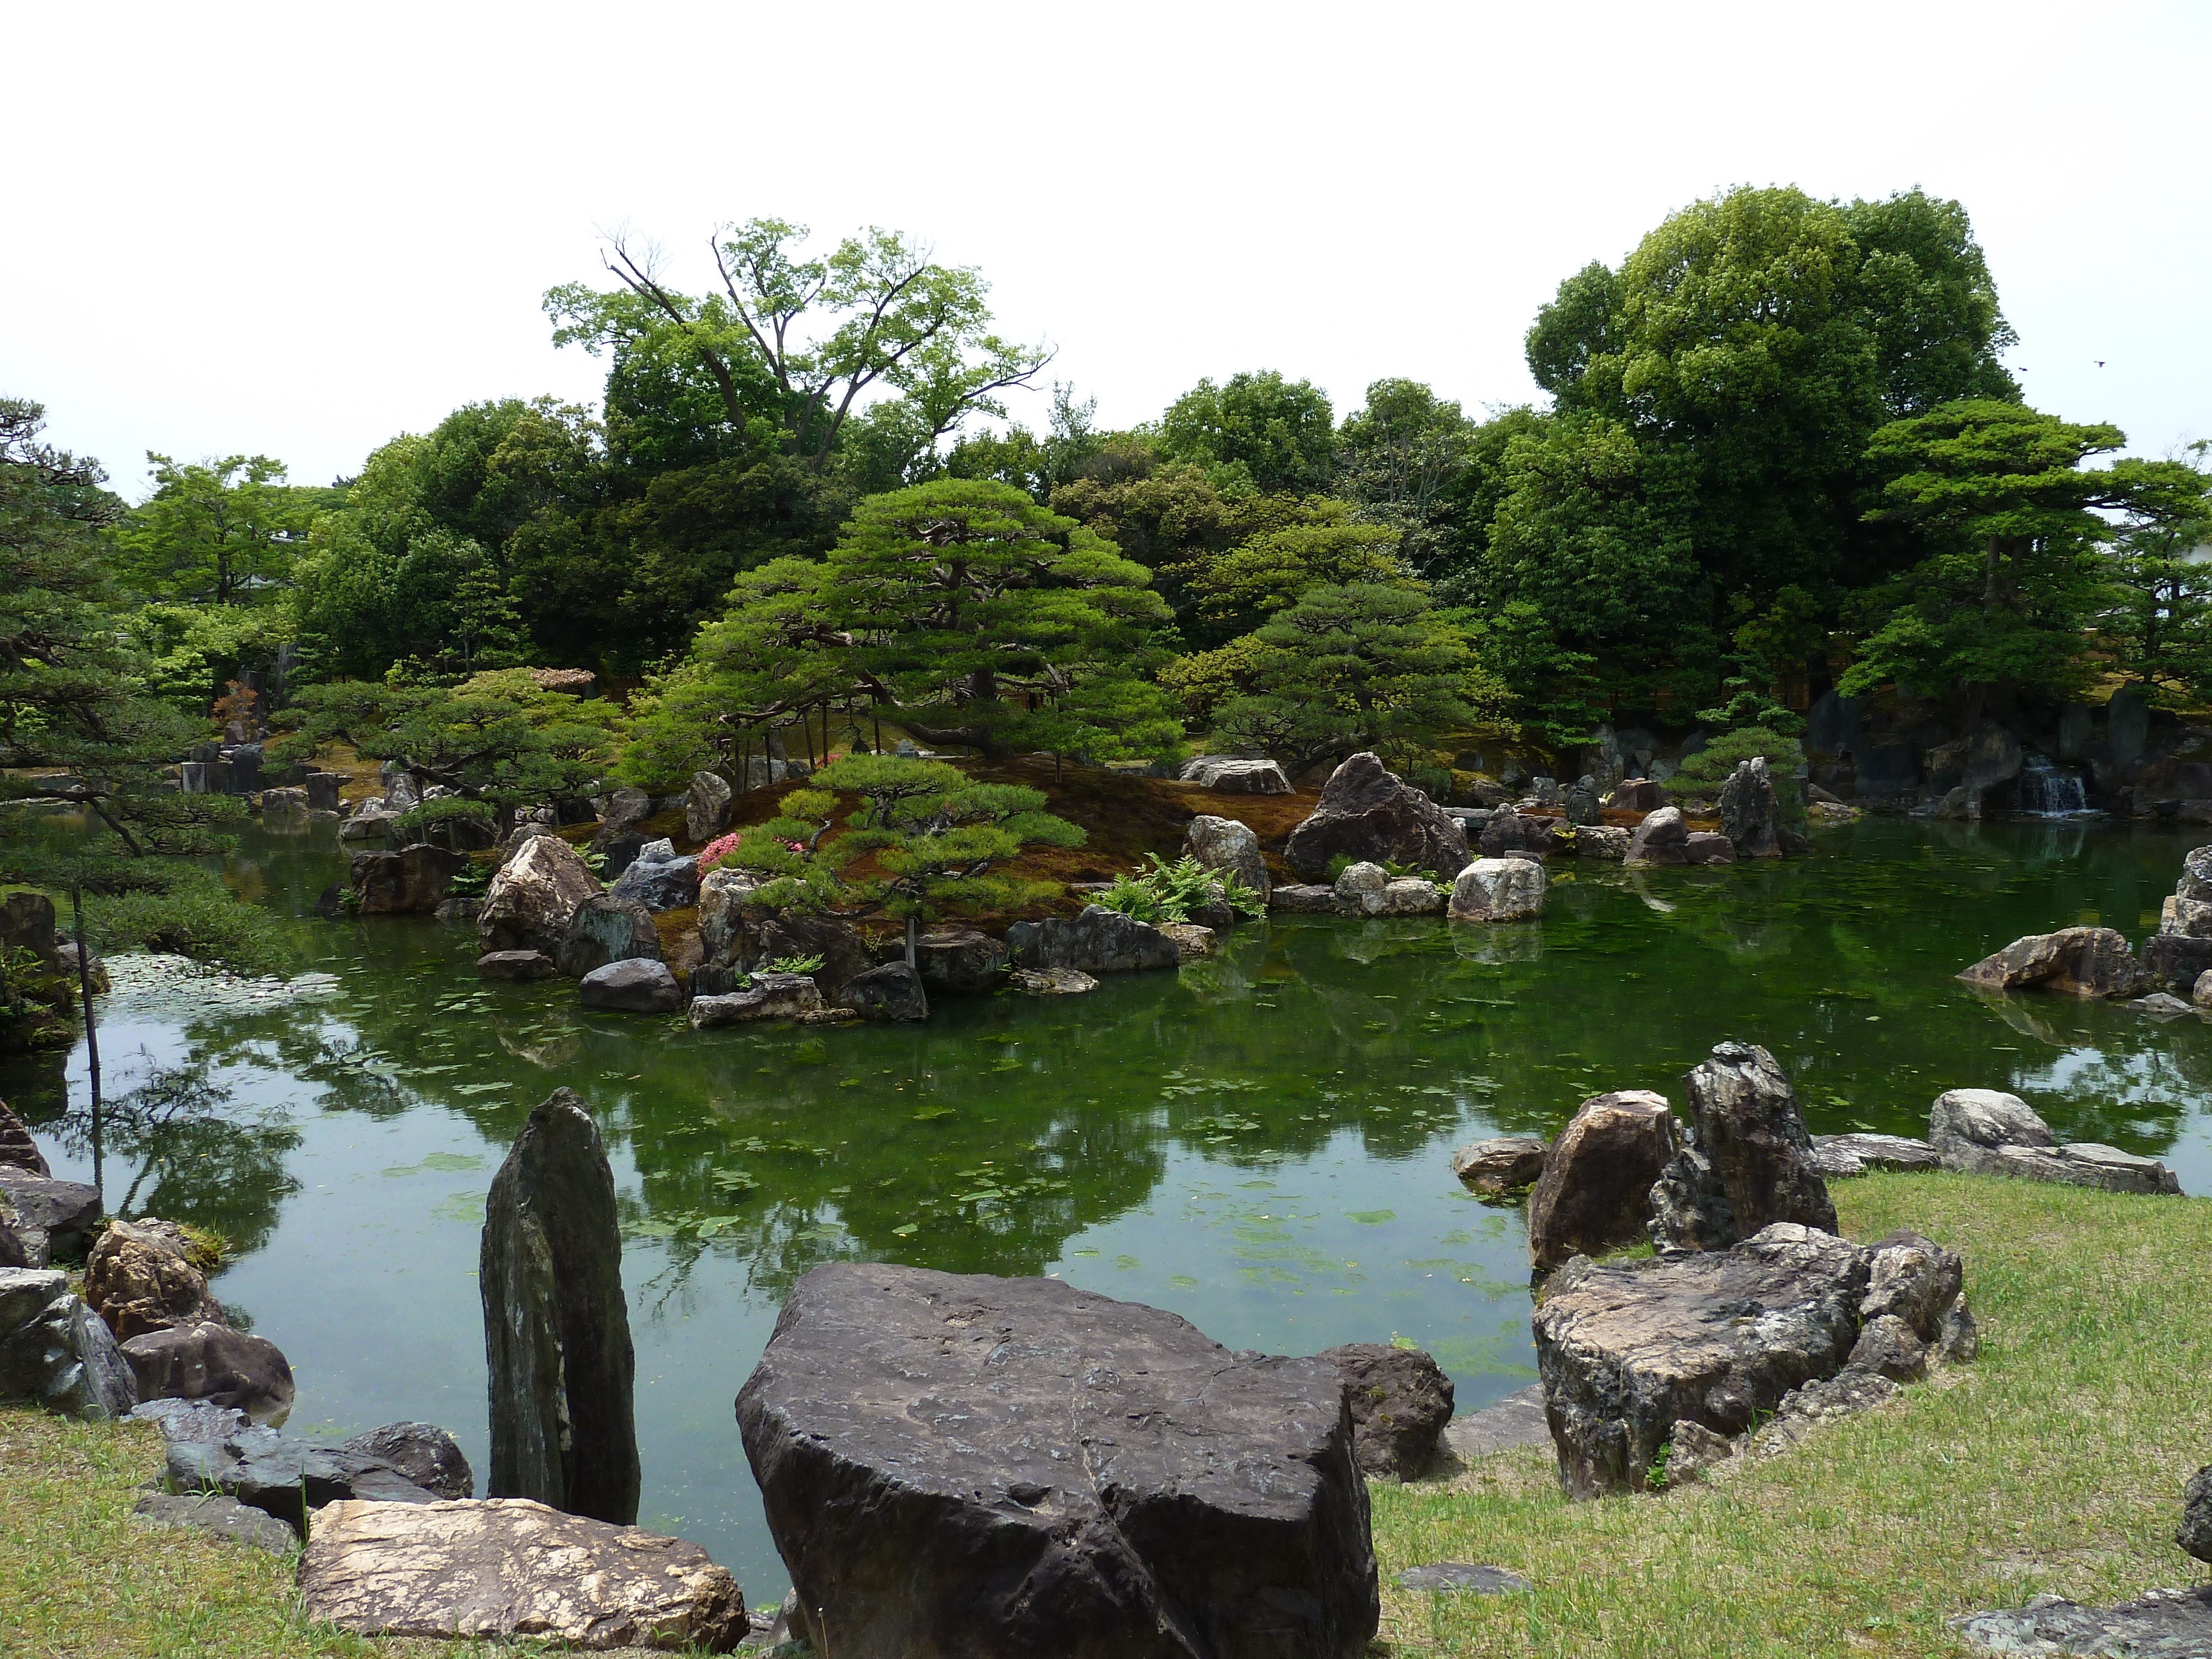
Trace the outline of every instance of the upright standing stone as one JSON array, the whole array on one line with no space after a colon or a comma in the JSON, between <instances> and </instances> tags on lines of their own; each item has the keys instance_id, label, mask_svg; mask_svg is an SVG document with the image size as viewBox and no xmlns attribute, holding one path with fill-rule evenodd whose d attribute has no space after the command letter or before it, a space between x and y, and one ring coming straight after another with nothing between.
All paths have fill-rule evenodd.
<instances>
[{"instance_id":1,"label":"upright standing stone","mask_svg":"<svg viewBox=\"0 0 2212 1659\"><path fill-rule=\"evenodd\" d=\"M576 1094L561 1088L534 1109L489 1188L480 1263L489 1371L490 1456L488 1496L530 1498L569 1512L626 1526L636 1520L641 1480L634 1421L635 1361L620 1275L620 1246L612 1175L596 1127Z\"/></svg>"},{"instance_id":2,"label":"upright standing stone","mask_svg":"<svg viewBox=\"0 0 2212 1659\"><path fill-rule=\"evenodd\" d=\"M704 843L720 835L726 824L732 793L729 783L715 773L702 771L694 775L690 781L685 804L686 833L691 841Z\"/></svg>"},{"instance_id":3,"label":"upright standing stone","mask_svg":"<svg viewBox=\"0 0 2212 1659\"><path fill-rule=\"evenodd\" d=\"M1727 1247L1777 1222L1788 1222L1832 1233L1838 1231L1836 1212L1788 1079L1769 1052L1755 1045L1724 1042L1683 1079L1692 1111L1682 1146L1654 1188L1654 1243L1663 1249L1708 1249Z\"/></svg>"}]
</instances>

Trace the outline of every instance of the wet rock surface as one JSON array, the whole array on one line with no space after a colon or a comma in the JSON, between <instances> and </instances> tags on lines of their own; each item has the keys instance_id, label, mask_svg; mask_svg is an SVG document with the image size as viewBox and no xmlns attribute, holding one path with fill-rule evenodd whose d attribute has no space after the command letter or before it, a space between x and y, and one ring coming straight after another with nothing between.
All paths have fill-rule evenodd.
<instances>
[{"instance_id":1,"label":"wet rock surface","mask_svg":"<svg viewBox=\"0 0 2212 1659\"><path fill-rule=\"evenodd\" d=\"M1574 1499L1640 1490L1678 1421L1693 1421L1725 1437L1743 1434L1790 1390L1841 1371L1856 1341L1869 1271L1866 1252L1827 1232L1783 1222L1729 1249L1613 1265L1577 1261L1553 1277L1533 1317L1538 1359L1563 1488Z\"/></svg>"},{"instance_id":2,"label":"wet rock surface","mask_svg":"<svg viewBox=\"0 0 2212 1659\"><path fill-rule=\"evenodd\" d=\"M407 1504L337 1502L319 1514L298 1572L306 1614L361 1634L426 1638L547 1638L588 1650L639 1646L729 1652L750 1629L741 1590L731 1575L690 1542L564 1513L526 1499L499 1499Z\"/></svg>"},{"instance_id":3,"label":"wet rock surface","mask_svg":"<svg viewBox=\"0 0 2212 1659\"><path fill-rule=\"evenodd\" d=\"M612 1175L596 1126L578 1096L562 1088L534 1108L489 1188L480 1260L489 1383L490 1456L488 1495L530 1498L625 1527L635 1520L641 1481L634 1413L635 1362L620 1273L621 1248Z\"/></svg>"},{"instance_id":4,"label":"wet rock surface","mask_svg":"<svg viewBox=\"0 0 2212 1659\"><path fill-rule=\"evenodd\" d=\"M1346 1344L1327 1350L1317 1357L1334 1364L1342 1379L1353 1426L1355 1462L1365 1474L1402 1480L1420 1474L1435 1461L1443 1430L1453 1417L1454 1385L1432 1357L1417 1349L1402 1349L1389 1344Z\"/></svg>"},{"instance_id":5,"label":"wet rock surface","mask_svg":"<svg viewBox=\"0 0 2212 1659\"><path fill-rule=\"evenodd\" d=\"M1466 835L1457 821L1423 793L1386 769L1376 755L1363 751L1346 759L1329 778L1315 811L1290 833L1285 853L1285 862L1310 882L1319 881L1339 854L1443 874L1462 870L1469 861Z\"/></svg>"},{"instance_id":6,"label":"wet rock surface","mask_svg":"<svg viewBox=\"0 0 2212 1659\"><path fill-rule=\"evenodd\" d=\"M1041 921L1019 921L1009 928L1006 940L1012 959L1019 967L1034 971L1064 968L1088 975L1173 969L1181 959L1174 941L1147 923L1092 903L1073 919L1049 917Z\"/></svg>"},{"instance_id":7,"label":"wet rock surface","mask_svg":"<svg viewBox=\"0 0 2212 1659\"><path fill-rule=\"evenodd\" d=\"M1595 1096L1584 1102L1552 1148L1529 1200L1528 1234L1532 1261L1539 1269L1555 1269L1576 1255L1594 1255L1642 1239L1650 1214L1652 1186L1676 1150L1674 1119L1665 1097L1648 1091L1622 1091Z\"/></svg>"},{"instance_id":8,"label":"wet rock surface","mask_svg":"<svg viewBox=\"0 0 2212 1659\"><path fill-rule=\"evenodd\" d=\"M1037 1654L1177 1659L1354 1659L1376 1629L1379 1610L1364 1482L1357 1471L1341 1377L1326 1361L1231 1353L1176 1316L1042 1279L951 1275L884 1264L833 1264L808 1273L792 1291L763 1358L738 1399L738 1421L780 1553L793 1569L801 1633L814 1638L812 1608L828 1609L837 1659L896 1659L932 1652L996 1659Z\"/></svg>"}]
</instances>

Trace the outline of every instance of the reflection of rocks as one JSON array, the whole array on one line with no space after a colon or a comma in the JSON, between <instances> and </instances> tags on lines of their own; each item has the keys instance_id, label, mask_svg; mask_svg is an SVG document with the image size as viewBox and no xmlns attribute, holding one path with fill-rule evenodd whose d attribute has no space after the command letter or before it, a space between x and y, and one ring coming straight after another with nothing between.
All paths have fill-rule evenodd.
<instances>
[{"instance_id":1,"label":"reflection of rocks","mask_svg":"<svg viewBox=\"0 0 2212 1659\"><path fill-rule=\"evenodd\" d=\"M1402 1480L1422 1474L1435 1459L1442 1431L1453 1417L1454 1387L1433 1358L1420 1349L1363 1342L1325 1350L1318 1358L1333 1364L1341 1377L1353 1428L1355 1461L1364 1474Z\"/></svg>"},{"instance_id":2,"label":"reflection of rocks","mask_svg":"<svg viewBox=\"0 0 2212 1659\"><path fill-rule=\"evenodd\" d=\"M2057 1145L2047 1124L2020 1097L1996 1091L1960 1088L1939 1096L1931 1111L1929 1139L1948 1168L1968 1172L2052 1182L2119 1193L2179 1194L2178 1178L2161 1163L2097 1143Z\"/></svg>"},{"instance_id":3,"label":"reflection of rocks","mask_svg":"<svg viewBox=\"0 0 2212 1659\"><path fill-rule=\"evenodd\" d=\"M1045 1279L959 1276L885 1265L838 1264L814 1269L792 1290L767 1351L738 1398L738 1421L780 1553L792 1566L802 1633L818 1639L812 1608L826 1611L838 1659L894 1659L926 1651L1000 1659L1030 1654L1165 1652L1161 1631L1187 1632L1174 1649L1228 1659L1347 1659L1364 1651L1379 1613L1364 1485L1357 1471L1342 1379L1327 1361L1232 1354L1175 1316Z\"/></svg>"},{"instance_id":4,"label":"reflection of rocks","mask_svg":"<svg viewBox=\"0 0 2212 1659\"><path fill-rule=\"evenodd\" d=\"M1528 1237L1532 1261L1540 1270L1555 1268L1577 1254L1591 1255L1641 1240L1650 1212L1651 1188L1674 1151L1674 1120L1665 1097L1646 1091L1620 1091L1586 1099L1549 1152L1529 1202Z\"/></svg>"}]
</instances>

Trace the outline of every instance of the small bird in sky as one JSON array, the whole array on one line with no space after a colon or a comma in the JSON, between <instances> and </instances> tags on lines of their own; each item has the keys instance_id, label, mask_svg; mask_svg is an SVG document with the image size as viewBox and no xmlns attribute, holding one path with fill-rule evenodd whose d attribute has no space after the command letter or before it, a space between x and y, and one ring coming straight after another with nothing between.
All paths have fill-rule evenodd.
<instances>
[{"instance_id":1,"label":"small bird in sky","mask_svg":"<svg viewBox=\"0 0 2212 1659\"><path fill-rule=\"evenodd\" d=\"M2096 360L2096 366L2100 368L2106 366L2106 360Z\"/></svg>"}]
</instances>

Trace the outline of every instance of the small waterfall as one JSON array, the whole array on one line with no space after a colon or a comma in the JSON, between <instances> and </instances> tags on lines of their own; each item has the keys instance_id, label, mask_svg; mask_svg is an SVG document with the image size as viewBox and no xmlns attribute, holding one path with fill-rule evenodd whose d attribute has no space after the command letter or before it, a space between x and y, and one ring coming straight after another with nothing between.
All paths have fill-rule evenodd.
<instances>
[{"instance_id":1,"label":"small waterfall","mask_svg":"<svg viewBox=\"0 0 2212 1659\"><path fill-rule=\"evenodd\" d=\"M2057 816L2085 811L2086 801L2082 781L2077 771L2059 766L2040 753L2024 755L2016 785L2016 811L2039 816Z\"/></svg>"}]
</instances>

